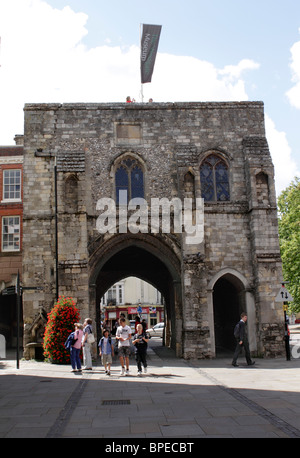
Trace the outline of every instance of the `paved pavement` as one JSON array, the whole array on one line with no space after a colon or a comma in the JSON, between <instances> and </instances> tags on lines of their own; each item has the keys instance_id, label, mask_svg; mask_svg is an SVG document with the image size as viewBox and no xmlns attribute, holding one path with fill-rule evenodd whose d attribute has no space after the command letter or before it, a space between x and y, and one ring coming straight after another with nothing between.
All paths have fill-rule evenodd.
<instances>
[{"instance_id":1,"label":"paved pavement","mask_svg":"<svg viewBox=\"0 0 300 458\"><path fill-rule=\"evenodd\" d=\"M94 370L76 374L70 372L70 366L62 366L33 361L20 361L20 368L16 370L16 362L12 359L0 360L0 438L104 438L117 440L139 438L156 438L156 440L185 441L191 442L193 438L281 438L300 437L300 359L256 359L255 366L247 367L243 357L239 358L239 368L232 367L230 358L212 360L186 361L175 358L171 350L161 347L151 339L152 345L148 352L148 373L138 377L135 362L132 357L130 376L121 377L118 359L114 361L111 376L106 376L99 360L92 366Z\"/></svg>"}]
</instances>

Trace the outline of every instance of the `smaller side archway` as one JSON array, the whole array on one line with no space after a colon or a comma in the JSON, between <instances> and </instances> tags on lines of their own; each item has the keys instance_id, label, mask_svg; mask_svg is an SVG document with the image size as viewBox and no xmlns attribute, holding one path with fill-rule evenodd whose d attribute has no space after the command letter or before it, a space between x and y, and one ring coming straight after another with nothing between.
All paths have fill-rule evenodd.
<instances>
[{"instance_id":1,"label":"smaller side archway","mask_svg":"<svg viewBox=\"0 0 300 458\"><path fill-rule=\"evenodd\" d=\"M253 352L257 350L255 318L255 304L253 294L247 279L240 273L234 269L226 268L218 272L211 280L208 287L208 297L209 319L211 334L212 356L217 357L228 356L234 350L235 342L233 335L234 326L240 318L241 312L246 312L248 317L247 325L250 350Z\"/></svg>"}]
</instances>

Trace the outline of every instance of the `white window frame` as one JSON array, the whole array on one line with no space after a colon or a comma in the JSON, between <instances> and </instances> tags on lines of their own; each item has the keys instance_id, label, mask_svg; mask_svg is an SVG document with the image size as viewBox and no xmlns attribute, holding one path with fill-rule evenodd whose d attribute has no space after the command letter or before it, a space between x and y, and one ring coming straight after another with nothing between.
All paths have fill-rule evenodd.
<instances>
[{"instance_id":1,"label":"white window frame","mask_svg":"<svg viewBox=\"0 0 300 458\"><path fill-rule=\"evenodd\" d=\"M9 216L2 216L2 235L1 246L2 252L20 252L20 238L21 232L20 228L21 220L20 216L16 215ZM18 241L18 246L15 245ZM8 221L12 219L14 221ZM4 228L7 227L7 229ZM4 239L7 238L7 240Z\"/></svg>"},{"instance_id":2,"label":"white window frame","mask_svg":"<svg viewBox=\"0 0 300 458\"><path fill-rule=\"evenodd\" d=\"M22 176L21 169L17 168L13 168L11 169L7 169L3 170L3 187L2 202L20 202L22 201L21 197L22 183ZM20 180L19 187L19 191L16 190L15 178L12 183L5 184L6 179L6 175L8 174L9 182L11 179L11 174L13 173L15 177L17 172L18 172ZM11 195L15 196L18 192L19 196L20 197L11 197ZM9 197L4 196L8 191ZM5 188L8 187L8 190Z\"/></svg>"},{"instance_id":3,"label":"white window frame","mask_svg":"<svg viewBox=\"0 0 300 458\"><path fill-rule=\"evenodd\" d=\"M116 299L116 305L119 305L124 304L124 283L122 282L117 282L117 283L107 290L103 298L103 304L107 304L108 301L112 299Z\"/></svg>"}]
</instances>

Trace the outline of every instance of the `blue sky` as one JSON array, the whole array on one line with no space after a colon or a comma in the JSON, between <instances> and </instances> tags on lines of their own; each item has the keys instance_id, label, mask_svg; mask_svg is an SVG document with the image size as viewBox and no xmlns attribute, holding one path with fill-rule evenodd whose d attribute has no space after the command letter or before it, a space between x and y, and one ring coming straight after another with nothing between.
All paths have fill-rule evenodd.
<instances>
[{"instance_id":1,"label":"blue sky","mask_svg":"<svg viewBox=\"0 0 300 458\"><path fill-rule=\"evenodd\" d=\"M140 101L139 64L139 23L162 24L162 30L157 59L151 84L144 85L145 98L153 97L155 101L262 100L265 106L267 136L276 172L277 193L287 186L296 174L300 174L300 147L299 132L300 108L300 0L183 0L152 0L148 2L131 0L0 0L0 31L1 41L0 64L0 144L13 144L14 133L22 133L23 104L27 102L91 102L124 101L128 94Z\"/></svg>"}]
</instances>

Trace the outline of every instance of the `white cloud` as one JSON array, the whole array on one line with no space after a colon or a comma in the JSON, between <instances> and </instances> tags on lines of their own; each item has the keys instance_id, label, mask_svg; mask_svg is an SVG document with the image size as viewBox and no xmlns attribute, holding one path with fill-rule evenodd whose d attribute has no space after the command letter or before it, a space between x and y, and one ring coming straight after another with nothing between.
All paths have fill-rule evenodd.
<instances>
[{"instance_id":1,"label":"white cloud","mask_svg":"<svg viewBox=\"0 0 300 458\"><path fill-rule=\"evenodd\" d=\"M255 70L259 68L260 66L259 64L249 59L242 59L236 66L230 65L225 66L223 70L221 70L219 74L227 76L229 80L233 80L241 77L242 73L243 72L247 70Z\"/></svg>"},{"instance_id":2,"label":"white cloud","mask_svg":"<svg viewBox=\"0 0 300 458\"><path fill-rule=\"evenodd\" d=\"M293 107L300 109L300 40L292 46L291 51L291 61L290 65L292 72L292 81L294 82L294 86L287 92L288 99ZM299 31L300 33L300 28Z\"/></svg>"},{"instance_id":3,"label":"white cloud","mask_svg":"<svg viewBox=\"0 0 300 458\"><path fill-rule=\"evenodd\" d=\"M276 194L279 195L282 190L289 186L294 177L300 175L299 170L298 172L296 163L291 156L291 150L285 132L281 132L276 129L275 124L268 115L265 115L265 119L266 135L275 170L275 174Z\"/></svg>"},{"instance_id":4,"label":"white cloud","mask_svg":"<svg viewBox=\"0 0 300 458\"><path fill-rule=\"evenodd\" d=\"M164 54L159 53L157 59L152 80L151 87L144 85L148 95L154 98L155 101L217 101L232 100L239 101L248 99L245 89L244 82L241 78L241 68L251 70L258 67L253 61L242 61L236 66L228 66L223 69L219 70L211 63L206 61L202 61L193 57Z\"/></svg>"},{"instance_id":5,"label":"white cloud","mask_svg":"<svg viewBox=\"0 0 300 458\"><path fill-rule=\"evenodd\" d=\"M81 51L80 41L86 34L85 24L87 20L87 15L80 13L74 13L68 6L61 10L54 9L45 2L40 0L0 0L0 26L1 42L0 65L0 144L12 144L15 133L23 133L23 107L25 102L43 102L54 101L56 88L59 87L61 77L65 69L66 63L75 50ZM69 78L73 77L69 72Z\"/></svg>"},{"instance_id":6,"label":"white cloud","mask_svg":"<svg viewBox=\"0 0 300 458\"><path fill-rule=\"evenodd\" d=\"M23 107L25 103L74 102L109 102L124 101L128 94L140 101L140 86L139 49L136 45L128 48L105 46L88 49L82 44L82 40L87 33L86 25L88 17L82 13L76 13L68 6L60 10L53 8L43 0L5 0L0 3L0 30L2 40L0 78L0 144L13 143L14 134L23 132ZM145 98L153 97L155 101L199 101L248 100L241 72L258 68L258 63L245 59L236 65L229 65L219 71L212 63L190 57L158 53L152 83L143 86Z\"/></svg>"}]
</instances>

